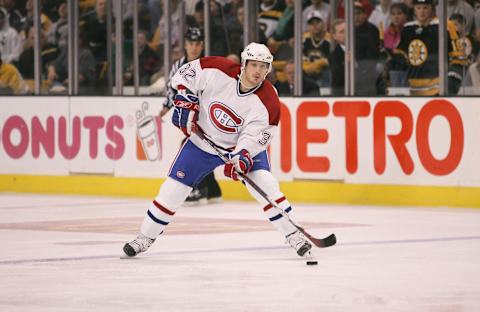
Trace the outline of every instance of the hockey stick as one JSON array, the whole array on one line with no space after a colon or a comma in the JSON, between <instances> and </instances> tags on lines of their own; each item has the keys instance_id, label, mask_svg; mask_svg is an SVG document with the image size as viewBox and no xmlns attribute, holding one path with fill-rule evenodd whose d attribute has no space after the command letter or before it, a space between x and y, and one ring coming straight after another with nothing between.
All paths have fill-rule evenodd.
<instances>
[{"instance_id":1,"label":"hockey stick","mask_svg":"<svg viewBox=\"0 0 480 312\"><path fill-rule=\"evenodd\" d=\"M330 247L336 244L336 238L335 234L331 234L323 239L313 237L312 235L306 232L304 228L298 225L290 219L289 215L282 209L278 205L274 200L270 199L268 195L251 179L245 174L240 172L236 172L246 184L247 183L258 193L287 220L295 227L301 232L316 246L320 248ZM208 139L205 136L198 127L194 127L193 132L203 141L211 147L222 160L226 163L230 161L230 159L224 155L224 153Z\"/></svg>"}]
</instances>

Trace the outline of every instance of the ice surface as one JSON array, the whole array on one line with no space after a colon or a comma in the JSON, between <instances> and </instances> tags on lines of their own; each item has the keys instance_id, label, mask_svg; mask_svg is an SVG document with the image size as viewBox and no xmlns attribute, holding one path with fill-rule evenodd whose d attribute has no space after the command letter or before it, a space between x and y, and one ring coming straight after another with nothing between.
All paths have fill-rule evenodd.
<instances>
[{"instance_id":1,"label":"ice surface","mask_svg":"<svg viewBox=\"0 0 480 312\"><path fill-rule=\"evenodd\" d=\"M149 204L148 200L118 198L16 194L0 194L0 311L304 311L480 311L480 209L443 208L294 205L294 218L315 236L322 237L335 232L339 244L330 248L313 250L319 265L308 266L273 228L265 218L261 208L253 202L230 202L213 205L180 208L163 236L159 238L148 252L132 259L120 260L123 244L134 238Z\"/></svg>"}]
</instances>

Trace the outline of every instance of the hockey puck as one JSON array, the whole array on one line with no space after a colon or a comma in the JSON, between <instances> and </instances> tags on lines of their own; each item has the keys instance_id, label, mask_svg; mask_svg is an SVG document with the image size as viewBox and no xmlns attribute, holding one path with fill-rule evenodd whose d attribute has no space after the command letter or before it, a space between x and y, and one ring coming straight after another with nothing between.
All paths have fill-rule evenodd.
<instances>
[{"instance_id":1,"label":"hockey puck","mask_svg":"<svg viewBox=\"0 0 480 312\"><path fill-rule=\"evenodd\" d=\"M317 265L318 263L318 261L306 261L306 264L309 265Z\"/></svg>"}]
</instances>

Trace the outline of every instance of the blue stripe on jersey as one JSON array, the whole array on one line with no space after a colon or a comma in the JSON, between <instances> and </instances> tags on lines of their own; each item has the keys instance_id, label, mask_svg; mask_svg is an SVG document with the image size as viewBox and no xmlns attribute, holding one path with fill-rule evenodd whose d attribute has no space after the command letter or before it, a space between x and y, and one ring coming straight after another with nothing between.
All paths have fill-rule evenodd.
<instances>
[{"instance_id":1,"label":"blue stripe on jersey","mask_svg":"<svg viewBox=\"0 0 480 312\"><path fill-rule=\"evenodd\" d=\"M166 225L170 224L167 222L165 222L157 218L148 210L147 213L148 216L155 222L159 224Z\"/></svg>"},{"instance_id":2,"label":"blue stripe on jersey","mask_svg":"<svg viewBox=\"0 0 480 312\"><path fill-rule=\"evenodd\" d=\"M277 220L283 217L282 214L278 213L280 214L278 214L271 218L269 218L270 222L271 220L272 222ZM285 210L286 213L288 213L292 210L291 206L286 209Z\"/></svg>"}]
</instances>

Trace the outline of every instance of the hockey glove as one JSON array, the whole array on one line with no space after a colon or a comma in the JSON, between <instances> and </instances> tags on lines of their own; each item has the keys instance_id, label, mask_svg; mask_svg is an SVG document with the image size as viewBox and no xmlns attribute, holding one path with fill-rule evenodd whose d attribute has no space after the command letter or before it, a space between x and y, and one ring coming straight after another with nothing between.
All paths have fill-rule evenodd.
<instances>
[{"instance_id":1,"label":"hockey glove","mask_svg":"<svg viewBox=\"0 0 480 312\"><path fill-rule=\"evenodd\" d=\"M241 173L246 174L252 169L254 163L252 158L250 154L247 150L243 149L239 152L234 154L229 154L230 161L225 164L224 171L225 176L229 177L236 181L239 181L237 172Z\"/></svg>"},{"instance_id":2,"label":"hockey glove","mask_svg":"<svg viewBox=\"0 0 480 312\"><path fill-rule=\"evenodd\" d=\"M191 134L194 123L198 120L199 104L198 97L185 87L179 84L178 89L178 93L174 97L174 101L173 101L175 108L172 117L172 122L176 127L180 128L187 137Z\"/></svg>"}]
</instances>

